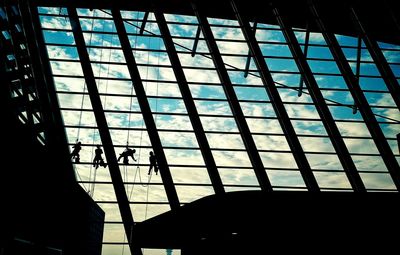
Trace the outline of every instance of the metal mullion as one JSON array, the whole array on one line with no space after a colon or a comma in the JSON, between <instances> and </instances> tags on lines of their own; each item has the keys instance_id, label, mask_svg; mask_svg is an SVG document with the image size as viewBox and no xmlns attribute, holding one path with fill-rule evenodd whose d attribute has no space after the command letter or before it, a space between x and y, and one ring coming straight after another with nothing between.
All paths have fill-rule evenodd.
<instances>
[{"instance_id":1,"label":"metal mullion","mask_svg":"<svg viewBox=\"0 0 400 255\"><path fill-rule=\"evenodd\" d=\"M236 39L231 39L217 38L219 39L215 39L215 41L220 42L230 42L245 43L245 41L244 40ZM171 36L172 39L177 39L190 40L194 41L195 37L186 36L182 36L174 35L176 36ZM207 39L203 38L199 38L199 41L204 41Z\"/></svg>"},{"instance_id":2,"label":"metal mullion","mask_svg":"<svg viewBox=\"0 0 400 255\"><path fill-rule=\"evenodd\" d=\"M156 64L146 64L142 63L141 65L140 63L136 65L139 66L150 67L167 68L171 68L174 67L170 65ZM127 63L119 62L97 61L91 61L92 64L100 64L117 65L121 65L125 66L126 64ZM207 67L187 66L182 66L183 69L203 70L215 70L215 68L211 67ZM70 62L77 63L80 61L76 59L57 59L51 58L50 61L59 62Z\"/></svg>"},{"instance_id":3,"label":"metal mullion","mask_svg":"<svg viewBox=\"0 0 400 255\"><path fill-rule=\"evenodd\" d=\"M212 182L215 194L220 195L225 193L221 178L220 176L206 136L193 98L179 58L177 53L163 13L155 10L154 13L160 32L163 38L166 49L181 93L187 110L188 114L190 120L202 154L204 159L211 182ZM197 30L200 31L200 26Z\"/></svg>"},{"instance_id":4,"label":"metal mullion","mask_svg":"<svg viewBox=\"0 0 400 255\"><path fill-rule=\"evenodd\" d=\"M89 45L91 46L86 46L87 49L96 48L104 49L117 50L121 50L121 47L115 46L105 46ZM74 48L77 47L73 44L57 43L50 43L46 42L45 45L46 46L50 46L65 47Z\"/></svg>"},{"instance_id":5,"label":"metal mullion","mask_svg":"<svg viewBox=\"0 0 400 255\"><path fill-rule=\"evenodd\" d=\"M128 240L131 240L134 223L133 217L129 205L129 201L127 196L114 149L112 139L108 127L106 118L103 109L100 97L98 91L94 75L90 62L89 55L85 46L85 42L76 9L68 6L68 14L77 48L78 54L81 61L82 70L85 75L85 80L90 99L100 135L108 164L108 166L117 200L122 220L123 220L125 232ZM129 243L130 250L132 254L142 254L140 248L136 247Z\"/></svg>"},{"instance_id":6,"label":"metal mullion","mask_svg":"<svg viewBox=\"0 0 400 255\"><path fill-rule=\"evenodd\" d=\"M204 131L205 133L212 134L227 134L240 135L240 132L228 131ZM188 130L166 129L158 129L159 132L170 132L189 133L193 133L193 130ZM298 137L321 138L329 138L329 136L328 135L308 134L298 134ZM147 129L143 128L135 128L113 127L108 128L111 130L125 130L140 131L144 131ZM263 132L265 133L257 132L252 132L252 135L263 136L263 135L270 136L286 136L283 134L275 133L271 133ZM372 139L371 137L358 136L342 136L342 138L347 139L373 140ZM66 128L84 128L89 129L98 128L96 127L83 126L71 125L65 125ZM389 140L393 140L394 141L398 139L394 138L386 138ZM126 145L121 146L117 145L114 146L117 147L125 147ZM69 144L72 145L74 144ZM81 144L84 145L86 144Z\"/></svg>"},{"instance_id":7,"label":"metal mullion","mask_svg":"<svg viewBox=\"0 0 400 255\"><path fill-rule=\"evenodd\" d=\"M360 75L361 63L361 59L362 51L361 53L362 42L362 38L359 36L358 35L357 42L357 50L356 63L356 67L355 74L358 84L360 84ZM357 107L356 103L354 103L353 108L353 114L356 114L357 112ZM350 64L350 61L349 62ZM365 91L364 92L365 94Z\"/></svg>"},{"instance_id":8,"label":"metal mullion","mask_svg":"<svg viewBox=\"0 0 400 255\"><path fill-rule=\"evenodd\" d=\"M308 21L306 25L304 48L304 52L305 64L308 65L307 62L307 60L311 60L312 61L313 59L307 57L308 53L309 44L310 32L308 28ZM298 95L299 97L301 96L303 92L304 80L303 75L301 75L300 78ZM292 34L293 34L294 38L291 39L294 40L296 41L296 46L300 47L300 46L295 35L294 34L293 30L288 31ZM286 39L288 42L288 46L290 49L291 45L290 40ZM297 62L299 60L297 59L293 59ZM282 30L282 26L281 24L281 28ZM291 29L291 27L288 28Z\"/></svg>"},{"instance_id":9,"label":"metal mullion","mask_svg":"<svg viewBox=\"0 0 400 255\"><path fill-rule=\"evenodd\" d=\"M243 34L247 41L250 49L251 49L254 60L260 72L261 78L268 94L283 131L284 131L287 140L304 181L309 191L314 192L320 191L315 177L312 172L311 168L298 138L292 125L276 86L273 80L272 76L264 59L260 48L251 30L249 23L240 12L234 0L232 0L231 3L233 9L236 17L241 27Z\"/></svg>"},{"instance_id":10,"label":"metal mullion","mask_svg":"<svg viewBox=\"0 0 400 255\"><path fill-rule=\"evenodd\" d=\"M252 55L251 57L251 52L249 49L248 52L245 66L244 75L245 79L248 76L250 67L251 59ZM257 26L257 22L254 22L253 27L254 34L256 34Z\"/></svg>"},{"instance_id":11,"label":"metal mullion","mask_svg":"<svg viewBox=\"0 0 400 255\"><path fill-rule=\"evenodd\" d=\"M146 94L136 62L133 54L131 48L127 33L126 32L121 15L119 10L112 9L112 14L118 35L131 78L144 119L148 132L149 137L157 158L160 170L161 177L165 186L166 194L172 210L178 209L181 206L178 198L177 192L174 186L172 176L168 164L157 129L155 122L153 118L150 106L147 100Z\"/></svg>"},{"instance_id":12,"label":"metal mullion","mask_svg":"<svg viewBox=\"0 0 400 255\"><path fill-rule=\"evenodd\" d=\"M272 186L265 170L262 160L252 136L245 117L240 105L224 63L215 40L210 26L207 19L197 8L196 4L192 1L192 7L197 18L210 52L219 77L221 81L231 109L234 115L234 118L239 129L250 160L252 164L255 174L262 190L267 191L273 191Z\"/></svg>"},{"instance_id":13,"label":"metal mullion","mask_svg":"<svg viewBox=\"0 0 400 255\"><path fill-rule=\"evenodd\" d=\"M228 115L206 114L199 114L199 116L204 117L210 117L233 118L233 115ZM343 119L335 119L336 122L342 122L359 123L363 123L365 122L361 120ZM104 112L115 113L141 113L137 111L108 110L104 110ZM300 121L321 121L321 119L309 118L293 118L293 117L289 119L291 120ZM186 116L188 115L185 113L173 113L155 112L155 114L164 115ZM245 118L262 119L278 119L277 117L255 116L248 116ZM378 123L383 124L400 124L400 122L390 122L378 121ZM60 108L60 110L65 110L67 111L76 110L76 108ZM81 109L79 110L86 111L92 111L92 109Z\"/></svg>"},{"instance_id":14,"label":"metal mullion","mask_svg":"<svg viewBox=\"0 0 400 255\"><path fill-rule=\"evenodd\" d=\"M333 59L321 58L311 57L307 57L306 59L311 61L332 62L335 60ZM264 58L277 59L286 59L291 60L294 58L290 57L282 56L264 55ZM97 46L93 45L91 46L87 46L87 48L112 49L122 50L120 47ZM192 53L196 53L199 55L210 55L206 52L197 52L181 51L177 51L178 54L187 54L196 55ZM133 50L137 51L141 51L160 52L164 53L168 52L164 50L148 49L132 48ZM248 57L248 54L241 54L221 53L221 56L240 57ZM348 60L348 62L353 63L363 63L370 64L375 63L374 61L362 60L355 59L357 60ZM60 44L49 43L45 45L49 46L68 47L74 48L76 46L72 45ZM80 60L74 59L62 59L52 58L49 60L54 61L77 62ZM92 63L106 63L120 65L125 63L118 62L98 61L92 61ZM168 67L168 65L146 64L139 64L137 65L159 66L163 66ZM400 65L400 62L388 62L389 64L396 65ZM246 70L246 68L243 69L238 67L234 70ZM190 66L187 66L183 68L190 68Z\"/></svg>"},{"instance_id":15,"label":"metal mullion","mask_svg":"<svg viewBox=\"0 0 400 255\"><path fill-rule=\"evenodd\" d=\"M347 60L334 34L328 31L313 1L311 1L309 7L315 21L324 38L327 43L341 73L352 95L370 133L376 145L397 189L400 190L400 168L398 163L376 119L367 101Z\"/></svg>"},{"instance_id":16,"label":"metal mullion","mask_svg":"<svg viewBox=\"0 0 400 255\"><path fill-rule=\"evenodd\" d=\"M143 35L144 31L145 31L145 27L148 19L149 14L148 10L147 13L146 11L142 20L141 19L142 23L140 27L139 34L142 35Z\"/></svg>"},{"instance_id":17,"label":"metal mullion","mask_svg":"<svg viewBox=\"0 0 400 255\"><path fill-rule=\"evenodd\" d=\"M200 36L200 34L201 30L199 26L198 25L197 29L193 45L191 55L193 57L195 56L199 40Z\"/></svg>"},{"instance_id":18,"label":"metal mullion","mask_svg":"<svg viewBox=\"0 0 400 255\"><path fill-rule=\"evenodd\" d=\"M154 205L168 205L168 202L153 202L149 201L137 202L130 201L129 204L142 204L147 205L145 204ZM104 201L96 200L93 202L100 204L116 204L117 202L118 201L114 201L108 200L110 201ZM135 255L140 253L134 253L131 255ZM139 250L141 255L141 249L138 249L138 252ZM128 240L130 240L129 238Z\"/></svg>"},{"instance_id":19,"label":"metal mullion","mask_svg":"<svg viewBox=\"0 0 400 255\"><path fill-rule=\"evenodd\" d=\"M366 28L363 23L360 19L361 19L354 7L350 7L351 15L358 30L371 56L375 63L375 64L387 86L392 96L393 100L400 110L400 85L396 78L394 73L389 65L378 44L377 41L370 37Z\"/></svg>"},{"instance_id":20,"label":"metal mullion","mask_svg":"<svg viewBox=\"0 0 400 255\"><path fill-rule=\"evenodd\" d=\"M347 148L345 143L328 107L324 98L313 75L310 67L307 62L306 57L307 51L303 53L294 33L284 16L282 15L277 7L273 7L273 12L277 20L288 43L288 45L293 55L297 65L302 74L303 80L306 84L310 93L309 93L320 116L334 148L343 167L347 177L354 191L359 192L365 192L366 190L361 178Z\"/></svg>"}]
</instances>

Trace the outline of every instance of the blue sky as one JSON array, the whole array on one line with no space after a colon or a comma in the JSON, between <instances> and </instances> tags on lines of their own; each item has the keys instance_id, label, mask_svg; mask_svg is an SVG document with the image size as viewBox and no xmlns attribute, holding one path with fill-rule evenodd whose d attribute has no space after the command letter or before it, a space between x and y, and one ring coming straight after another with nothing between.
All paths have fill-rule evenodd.
<instances>
[{"instance_id":1,"label":"blue sky","mask_svg":"<svg viewBox=\"0 0 400 255\"><path fill-rule=\"evenodd\" d=\"M143 35L135 35L141 22L131 20L125 24L133 51L152 111L161 114L153 115L165 152L174 182L181 183L204 184L204 186L176 186L180 202L189 202L213 193L208 175L178 86L167 54L156 50L165 50L162 39L152 36L160 33L151 13ZM213 69L214 65L209 57L199 54L191 57L187 48L192 49L193 40L174 37L194 37L197 30L197 21L195 17L166 14L167 22L183 22L187 24L169 24L187 80L210 145L226 191L249 189L259 189L253 170L218 76L216 70L199 70L192 67L205 67ZM94 74L102 79L96 79L109 127L115 129L110 131L117 156L128 141L132 147L138 147L136 157L141 165L120 166L123 179L129 182L138 181L139 176L147 183L147 158L151 145L135 94L120 46L117 34L84 33L86 45L112 48L90 48L88 52L92 61L110 62L114 64L92 63ZM107 169L93 169L90 163L93 157L93 145L101 144L90 102L86 92L84 78L69 78L64 75L82 75L82 70L79 63L62 60L79 60L71 31L68 18L47 16L41 18L55 82L69 142L73 144L78 137L85 145L81 152L81 161L89 164L75 165L78 179L93 180L96 172L96 181L111 181ZM250 68L251 74L245 78L243 71L231 70L229 75L263 162L273 186L284 186L288 189L305 186L264 87L254 64L251 60ZM259 24L256 36L267 63L297 134L302 135L326 135L326 131L318 115L305 86L301 97L297 96L300 77L298 70L287 45L275 44L286 42L278 26ZM372 139L355 139L350 137L371 137L365 124L348 121L363 119L358 111L355 115L350 107L329 105L333 118L338 119L337 125L349 150L358 169L364 171L361 176L367 188L376 189L395 189L392 181ZM320 186L327 188L351 188L340 163L328 138L301 136L300 141ZM229 42L220 39L243 40L243 36L236 21L216 19L209 20L221 54L237 54L222 56L227 68L244 68L249 50L245 42ZM400 121L400 114L393 101L385 85L373 63L361 63L361 75L369 76L359 79L361 88L375 91L364 93L369 103L384 108L372 108L374 113ZM320 87L325 98L351 107L355 103L334 62L309 60L309 64ZM151 186L126 185L128 197L134 202L168 202L159 176L152 175ZM104 11L79 9L78 14L85 17L80 19L83 30L113 33L115 28L112 20L92 20L91 17L110 17ZM311 33L308 57L313 58L333 59L322 36L317 33ZM141 221L169 210L169 205L135 205L131 206L134 220ZM400 77L400 52L392 51L400 46L381 44L395 74ZM121 242L125 240L121 224L106 224L104 242ZM93 196L96 201L116 200L111 184L97 184ZM120 221L117 204L99 204L106 212L106 221ZM398 124L381 124L383 132L387 138L393 139L400 129ZM104 245L103 254L129 254L128 248L115 245ZM357 45L357 38L337 35L339 42L344 47ZM144 12L122 12L123 17L129 19L143 18ZM347 59L354 62L356 54L355 49L344 48ZM204 40L200 40L196 52L210 53ZM58 8L40 8L38 12L56 14L60 12ZM370 61L371 57L364 48L361 61ZM296 35L300 43L304 43L305 33L298 31ZM390 139L390 144L395 154L399 155L396 142ZM144 254L166 254L162 251L152 250ZM162 65L162 68L142 66L144 64ZM131 127L133 130L119 130L118 127ZM86 190L94 190L87 184L82 184ZM63 44L67 46L55 46L51 43ZM349 63L355 71L355 62ZM228 185L243 185L243 188ZM90 111L80 111L81 107ZM171 133L171 129L181 131ZM274 30L261 30L267 27ZM78 124L86 128L77 128ZM324 171L332 169L338 172Z\"/></svg>"}]
</instances>

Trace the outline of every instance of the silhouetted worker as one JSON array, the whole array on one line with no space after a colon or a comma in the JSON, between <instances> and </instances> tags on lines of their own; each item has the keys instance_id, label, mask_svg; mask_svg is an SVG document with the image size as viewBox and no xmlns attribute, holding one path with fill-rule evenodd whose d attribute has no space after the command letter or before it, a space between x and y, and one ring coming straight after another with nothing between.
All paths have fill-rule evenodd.
<instances>
[{"instance_id":1,"label":"silhouetted worker","mask_svg":"<svg viewBox=\"0 0 400 255\"><path fill-rule=\"evenodd\" d=\"M118 158L118 163L122 157L123 159L123 163L125 164L129 164L129 156L135 161L137 160L135 159L134 154L137 151L134 149L132 149L127 146L126 146L125 150L121 153L120 154Z\"/></svg>"},{"instance_id":2,"label":"silhouetted worker","mask_svg":"<svg viewBox=\"0 0 400 255\"><path fill-rule=\"evenodd\" d=\"M81 149L81 142L79 141L74 145L72 146L73 150L71 153L71 159L74 159L76 163L79 163L80 161L80 157L79 153Z\"/></svg>"},{"instance_id":3,"label":"silhouetted worker","mask_svg":"<svg viewBox=\"0 0 400 255\"><path fill-rule=\"evenodd\" d=\"M400 155L400 133L399 133L396 135L397 139L399 153Z\"/></svg>"},{"instance_id":4,"label":"silhouetted worker","mask_svg":"<svg viewBox=\"0 0 400 255\"><path fill-rule=\"evenodd\" d=\"M149 160L150 164L148 174L149 175L151 174L151 170L152 170L154 166L154 170L157 176L158 173L158 169L159 171L156 158L153 152L151 151L150 151L149 155Z\"/></svg>"},{"instance_id":5,"label":"silhouetted worker","mask_svg":"<svg viewBox=\"0 0 400 255\"><path fill-rule=\"evenodd\" d=\"M100 146L101 145L97 145L97 148L95 150L95 156L93 160L93 165L96 169L100 166L106 167L107 165L104 161L102 157L103 151Z\"/></svg>"}]
</instances>

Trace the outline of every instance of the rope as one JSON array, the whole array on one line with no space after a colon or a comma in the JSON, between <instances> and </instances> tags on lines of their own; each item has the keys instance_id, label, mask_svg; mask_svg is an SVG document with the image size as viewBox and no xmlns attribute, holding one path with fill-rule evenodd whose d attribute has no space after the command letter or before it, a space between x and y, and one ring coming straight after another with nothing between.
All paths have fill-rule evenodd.
<instances>
[{"instance_id":1,"label":"rope","mask_svg":"<svg viewBox=\"0 0 400 255\"><path fill-rule=\"evenodd\" d=\"M135 173L132 187L131 191L129 195L129 200L131 199L133 192L137 176L139 176L139 181L142 187L147 187L146 192L146 199L145 214L144 219L146 220L147 219L148 211L148 204L150 185L149 186L151 179L152 175L152 171L148 177L147 184L144 183L141 176L140 167L140 163L142 148L143 132L144 120L142 120L141 125L140 138L138 154L137 165ZM149 63L150 56L150 52L149 51L147 58L147 63ZM149 68L147 66L146 71L146 81L148 77L148 70ZM156 91L156 95L158 95L158 83L157 81ZM158 104L157 106L158 101L156 98L156 112L158 106ZM159 68L157 74L157 80L159 76ZM145 85L145 90L147 90L147 81ZM158 55L158 63L159 65L159 60L160 58L158 53ZM152 28L151 26L150 29ZM150 42L150 37L149 40ZM136 39L135 42L136 44ZM129 133L129 128L128 131Z\"/></svg>"},{"instance_id":2,"label":"rope","mask_svg":"<svg viewBox=\"0 0 400 255\"><path fill-rule=\"evenodd\" d=\"M159 65L160 61L160 52L158 52L157 55L157 69L156 88L156 97L155 108L155 112L158 112L158 87L159 83L158 82L160 74L160 69ZM148 179L146 195L145 215L145 220L147 219L148 209L148 202L150 185L149 185L151 180L152 174L155 169L150 172L150 175L148 175ZM161 49L161 40L158 40L158 49ZM157 119L158 115L156 113L155 115L155 126L157 126ZM150 23L149 26L150 26L150 30L152 30L153 23ZM149 51L148 57L149 58L150 53ZM148 78L146 73L146 80ZM149 59L148 58L148 63L149 63Z\"/></svg>"},{"instance_id":3,"label":"rope","mask_svg":"<svg viewBox=\"0 0 400 255\"><path fill-rule=\"evenodd\" d=\"M141 123L141 127L139 145L137 163L137 167L135 172L134 179L131 192L130 191L129 200L131 197L133 192L134 186L134 184L136 180L137 174L139 174L139 180L142 187L146 187L150 186L148 184L150 183L151 175L149 176L147 184L143 184L143 182L141 177L140 166L140 162L142 149L143 131L144 124L144 120L142 119ZM147 59L147 64L149 64L150 60L150 52L148 52ZM147 66L146 71L146 81L148 78L148 70L149 68ZM136 38L134 47L136 50L137 33L136 34ZM147 90L147 81L145 84L145 90ZM138 26L134 26L138 29L140 27ZM130 129L128 127L128 133ZM149 44L150 42L150 37L149 39ZM150 29L152 28L151 26ZM133 98L132 96L131 99ZM157 103L156 106L157 108Z\"/></svg>"},{"instance_id":4,"label":"rope","mask_svg":"<svg viewBox=\"0 0 400 255\"><path fill-rule=\"evenodd\" d=\"M88 191L87 190L87 188L85 184L83 182L82 184L82 179L78 171L75 170L76 174L77 174L78 178L81 182L82 186L83 184L84 190Z\"/></svg>"},{"instance_id":5,"label":"rope","mask_svg":"<svg viewBox=\"0 0 400 255\"><path fill-rule=\"evenodd\" d=\"M148 203L149 191L149 187L151 186L147 185L146 199L145 212L145 220L147 219L148 209ZM149 183L152 175L153 174L151 174L149 178Z\"/></svg>"},{"instance_id":6,"label":"rope","mask_svg":"<svg viewBox=\"0 0 400 255\"><path fill-rule=\"evenodd\" d=\"M80 139L80 128L82 124L83 107L84 105L86 90L86 82L84 82L83 86L83 90L81 103L80 110L78 125L78 129L76 137L76 144ZM93 183L91 183L92 177L92 165L90 166L89 175L89 183L87 188L86 185L82 183L82 185L84 189L91 197L93 196L94 188ZM92 19L90 31L91 31L89 39L89 45L93 44L92 43L94 22L94 11L92 14ZM75 168L75 171L79 179L82 180L82 179L78 171ZM91 48L88 49L88 54L90 55ZM93 146L92 149L91 155L93 158ZM94 133L93 136L93 140L92 144L94 144ZM61 13L62 12L62 8L61 7L60 12ZM93 132L95 131L94 129Z\"/></svg>"},{"instance_id":7,"label":"rope","mask_svg":"<svg viewBox=\"0 0 400 255\"><path fill-rule=\"evenodd\" d=\"M80 128L82 120L83 111L82 111L84 103L85 96L86 90L86 82L84 82L83 89L80 112L79 118L78 129L76 138L76 142L78 142L80 138ZM92 41L93 30L94 24L94 11L92 14L92 21L90 31L91 31L89 39L89 45L91 45ZM88 49L88 54L90 55L91 48ZM61 7L60 12L62 9Z\"/></svg>"},{"instance_id":8,"label":"rope","mask_svg":"<svg viewBox=\"0 0 400 255\"><path fill-rule=\"evenodd\" d=\"M90 194L92 198L94 196L95 186L96 179L97 173L97 168L95 168L94 173L93 177L94 176L92 185L91 189L92 187Z\"/></svg>"},{"instance_id":9,"label":"rope","mask_svg":"<svg viewBox=\"0 0 400 255\"><path fill-rule=\"evenodd\" d=\"M93 178L91 187L90 196L93 197L94 195L95 187L95 183L97 175L97 167L95 167L93 174ZM93 158L94 141L95 133L95 129L93 130L92 149L92 160ZM103 55L103 48L101 48L100 53L100 62L102 61ZM99 66L98 77L101 77L101 72L102 68L100 63ZM101 37L101 45L104 46L104 32ZM103 32L105 31L104 20L103 21ZM107 97L105 95L104 100L105 103L107 101L105 101ZM93 17L95 12L96 11L93 11ZM93 33L93 31L92 30L91 37ZM92 168L92 163L91 165L91 170ZM107 72L107 76L108 78L108 74ZM93 18L92 22L94 20ZM90 56L90 53L89 54ZM103 106L104 108L104 105Z\"/></svg>"},{"instance_id":10,"label":"rope","mask_svg":"<svg viewBox=\"0 0 400 255\"><path fill-rule=\"evenodd\" d=\"M130 101L128 117L128 124L127 139L126 144L127 148L129 146L130 136L131 117L132 114L131 114L133 103L134 96L133 95L134 91L134 87L133 84L132 84L130 92ZM125 165L124 169L125 181L128 182L128 167ZM137 26L136 29L136 34L134 42L134 48L136 48L137 42ZM126 185L126 189L128 193L132 194L134 186L132 186L130 193L128 185ZM137 161L139 165L140 156L139 156L137 160ZM140 12L136 12L137 18ZM137 24L138 22L138 17L137 19ZM130 199L131 195L130 197L129 195L129 201ZM141 154L139 153L138 153L139 155ZM141 145L141 140L140 143Z\"/></svg>"},{"instance_id":11,"label":"rope","mask_svg":"<svg viewBox=\"0 0 400 255\"><path fill-rule=\"evenodd\" d=\"M94 193L94 184L95 183L91 182L92 178L92 174L93 164L94 163L90 162L90 171L89 178L90 184L88 185L90 185L88 193L89 193L90 197L93 197L92 191L92 189ZM91 159L93 159L94 148L95 140L95 129L93 129L92 141L91 152ZM95 178L94 176L93 180Z\"/></svg>"},{"instance_id":12,"label":"rope","mask_svg":"<svg viewBox=\"0 0 400 255\"><path fill-rule=\"evenodd\" d=\"M114 38L114 34L111 35L110 50L108 61L108 63L109 63L111 62L111 58L113 50L112 47ZM108 93L108 91L109 79L106 79L106 87L105 94L106 96ZM107 77L109 77L110 68L110 64L109 64L108 64L107 69ZM104 106L108 105L107 104L107 97L105 96L104 99ZM112 26L112 33L114 32L114 26ZM103 24L103 32L104 30L104 22ZM103 47L103 43L102 41L102 45ZM103 33L102 37L104 35Z\"/></svg>"}]
</instances>

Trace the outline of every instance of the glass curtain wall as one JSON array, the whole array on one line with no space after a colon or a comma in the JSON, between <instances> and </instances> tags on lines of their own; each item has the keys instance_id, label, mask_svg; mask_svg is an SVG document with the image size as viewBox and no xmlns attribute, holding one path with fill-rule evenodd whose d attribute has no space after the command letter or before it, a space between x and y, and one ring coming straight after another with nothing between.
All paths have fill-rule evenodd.
<instances>
[{"instance_id":1,"label":"glass curtain wall","mask_svg":"<svg viewBox=\"0 0 400 255\"><path fill-rule=\"evenodd\" d=\"M153 149L110 10L77 9L88 53L116 155L120 155L127 145L135 150L135 162L131 157L127 165L120 159L119 164L134 220L139 222L171 210L160 175L153 172L149 175L149 154ZM136 11L121 11L133 55L135 59L167 161L181 205L214 193L205 162L178 83L154 14ZM73 162L79 183L106 213L103 247L103 255L130 254L110 175L106 167L94 168L93 162L96 145L102 145L80 62L68 14L65 8L38 7L40 19L70 148L79 140L82 144L79 162ZM178 56L225 191L261 190L223 85L202 32L198 33L199 23L196 16L164 14ZM304 181L253 60L238 21L207 18L248 126L267 174L274 190L286 190L307 191ZM251 23L259 46L314 175L322 191L353 191L291 53L279 25ZM397 191L390 175L360 113L354 106L354 101L322 35L294 28L296 37L306 55L308 63L365 186L368 191ZM400 159L396 137L400 130L400 113L364 43L355 37L336 35L342 49L386 138L399 163ZM400 46L380 43L381 48L398 81L400 80ZM166 254L165 250L145 250L143 254Z\"/></svg>"}]
</instances>

